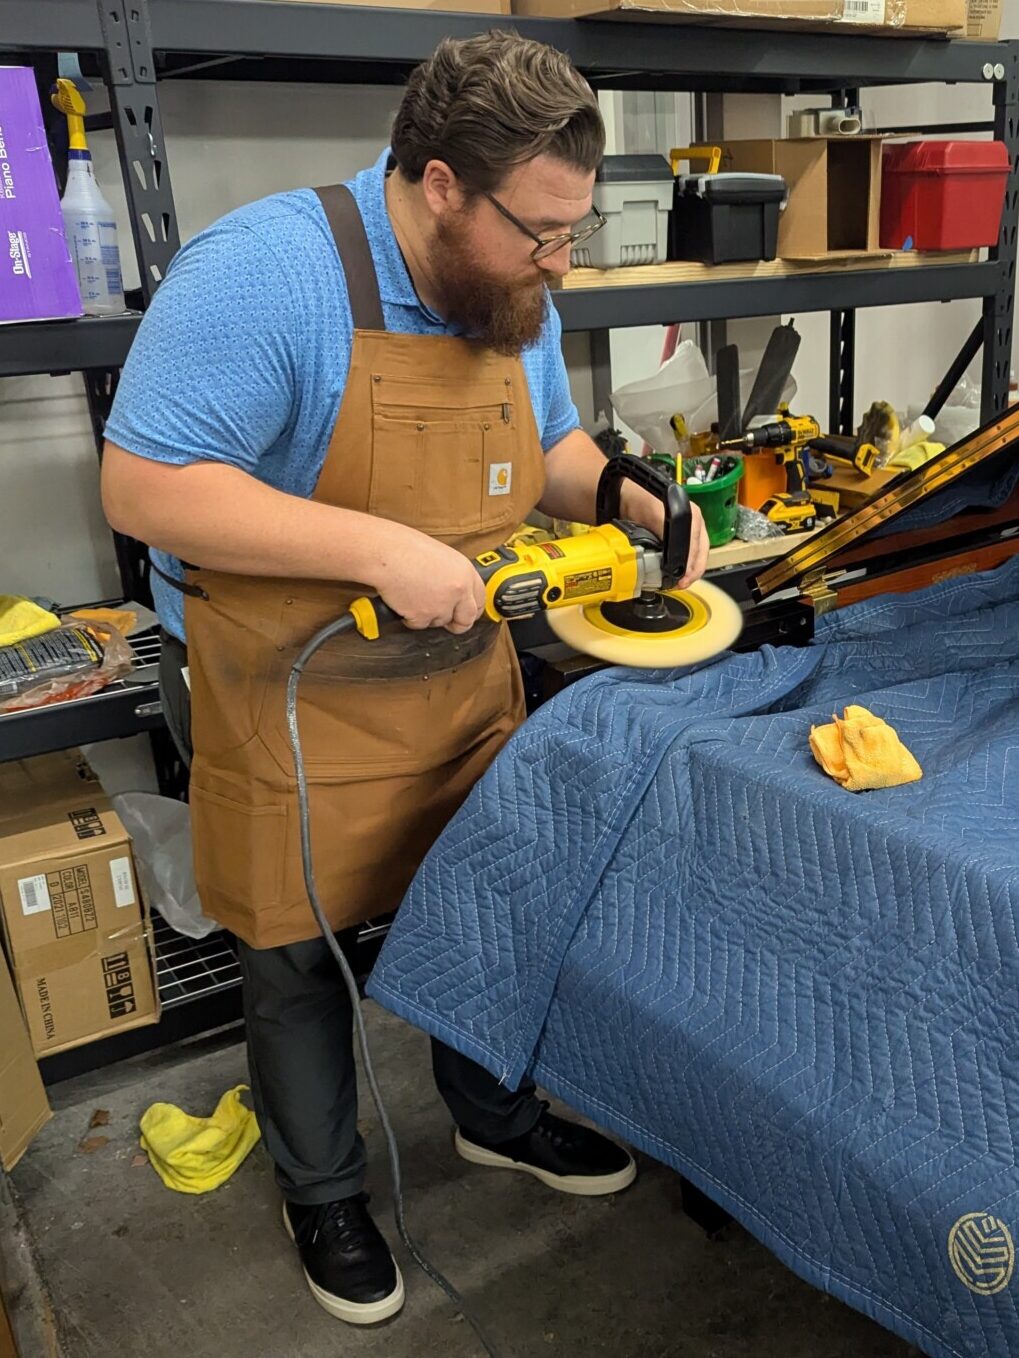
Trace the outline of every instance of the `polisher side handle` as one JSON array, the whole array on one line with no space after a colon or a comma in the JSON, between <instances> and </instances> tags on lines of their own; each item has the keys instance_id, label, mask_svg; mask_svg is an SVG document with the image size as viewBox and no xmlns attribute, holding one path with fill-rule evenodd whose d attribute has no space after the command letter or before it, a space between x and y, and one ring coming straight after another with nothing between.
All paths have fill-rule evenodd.
<instances>
[{"instance_id":1,"label":"polisher side handle","mask_svg":"<svg viewBox=\"0 0 1019 1358\"><path fill-rule=\"evenodd\" d=\"M631 480L656 497L664 506L664 525L662 570L663 584L667 589L674 586L685 574L691 539L691 514L689 497L681 486L652 464L629 454L621 454L608 459L599 479L596 501L596 522L598 526L621 518L621 494L624 481Z\"/></svg>"}]
</instances>

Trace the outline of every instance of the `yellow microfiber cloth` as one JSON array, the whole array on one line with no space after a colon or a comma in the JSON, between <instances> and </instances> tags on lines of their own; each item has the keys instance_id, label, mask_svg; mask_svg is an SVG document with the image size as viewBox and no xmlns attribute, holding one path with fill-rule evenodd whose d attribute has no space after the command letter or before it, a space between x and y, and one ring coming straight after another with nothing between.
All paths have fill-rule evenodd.
<instances>
[{"instance_id":1,"label":"yellow microfiber cloth","mask_svg":"<svg viewBox=\"0 0 1019 1358\"><path fill-rule=\"evenodd\" d=\"M242 1104L239 1094L248 1087L243 1084L225 1092L210 1118L193 1117L172 1104L155 1103L146 1110L140 1119L141 1143L154 1169L167 1187L183 1193L200 1194L216 1189L234 1173L258 1141L260 1134L254 1113Z\"/></svg>"},{"instance_id":2,"label":"yellow microfiber cloth","mask_svg":"<svg viewBox=\"0 0 1019 1358\"><path fill-rule=\"evenodd\" d=\"M88 622L97 622L117 630L126 638L130 636L137 623L138 615L133 609L79 608L74 611L72 617Z\"/></svg>"},{"instance_id":3,"label":"yellow microfiber cloth","mask_svg":"<svg viewBox=\"0 0 1019 1358\"><path fill-rule=\"evenodd\" d=\"M857 791L893 787L919 780L922 776L922 771L914 756L902 743L894 729L866 708L856 705L848 705L841 720L833 714L833 724L811 727L810 746L815 758L824 771L849 791Z\"/></svg>"},{"instance_id":4,"label":"yellow microfiber cloth","mask_svg":"<svg viewBox=\"0 0 1019 1358\"><path fill-rule=\"evenodd\" d=\"M14 645L44 634L58 627L61 621L57 616L26 598L9 595L0 595L0 646Z\"/></svg>"}]
</instances>

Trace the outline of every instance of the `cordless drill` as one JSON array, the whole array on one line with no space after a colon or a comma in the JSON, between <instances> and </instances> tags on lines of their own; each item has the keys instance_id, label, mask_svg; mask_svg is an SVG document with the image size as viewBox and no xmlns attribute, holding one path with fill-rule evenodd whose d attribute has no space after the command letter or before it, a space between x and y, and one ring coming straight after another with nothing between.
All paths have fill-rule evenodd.
<instances>
[{"instance_id":1,"label":"cordless drill","mask_svg":"<svg viewBox=\"0 0 1019 1358\"><path fill-rule=\"evenodd\" d=\"M720 444L720 449L747 452L774 449L786 468L787 492L794 495L806 490L806 474L802 456L803 449L821 436L820 426L813 417L787 415L782 419L755 427L737 438L724 441Z\"/></svg>"}]
</instances>

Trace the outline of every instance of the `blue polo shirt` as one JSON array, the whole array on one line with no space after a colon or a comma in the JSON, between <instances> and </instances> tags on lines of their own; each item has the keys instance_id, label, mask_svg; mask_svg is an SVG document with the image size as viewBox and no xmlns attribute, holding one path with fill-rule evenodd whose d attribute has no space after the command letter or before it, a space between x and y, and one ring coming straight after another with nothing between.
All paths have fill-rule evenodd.
<instances>
[{"instance_id":1,"label":"blue polo shirt","mask_svg":"<svg viewBox=\"0 0 1019 1358\"><path fill-rule=\"evenodd\" d=\"M177 465L212 460L228 463L283 491L308 497L318 480L345 385L354 335L346 283L321 203L311 189L274 195L237 209L192 239L178 254L145 315L123 371L105 434L110 440L134 454ZM458 334L419 301L399 250L384 203L388 151L349 184L363 216L378 277L386 327L395 332L428 335ZM579 425L561 352L561 324L550 304L542 334L522 355L538 429L546 452ZM168 631L184 640L183 601L180 593L153 574L153 592L160 619ZM180 578L180 562L155 550L151 558L163 571Z\"/></svg>"}]
</instances>

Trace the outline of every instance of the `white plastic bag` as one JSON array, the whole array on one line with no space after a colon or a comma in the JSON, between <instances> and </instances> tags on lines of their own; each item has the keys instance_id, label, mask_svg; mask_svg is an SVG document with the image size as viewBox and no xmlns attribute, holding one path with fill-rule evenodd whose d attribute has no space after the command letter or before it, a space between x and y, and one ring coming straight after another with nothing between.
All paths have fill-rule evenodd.
<instances>
[{"instance_id":1,"label":"white plastic bag","mask_svg":"<svg viewBox=\"0 0 1019 1358\"><path fill-rule=\"evenodd\" d=\"M132 838L142 889L150 905L178 932L194 939L203 938L220 927L202 912L194 879L189 808L184 802L146 792L129 792L113 796L110 801Z\"/></svg>"},{"instance_id":2,"label":"white plastic bag","mask_svg":"<svg viewBox=\"0 0 1019 1358\"><path fill-rule=\"evenodd\" d=\"M668 454L675 452L676 440L670 422L677 412L689 417L713 395L715 385L699 348L693 341L683 340L674 353L653 375L620 387L611 394L612 405L621 420L658 452ZM688 428L695 432L694 427L688 423Z\"/></svg>"},{"instance_id":3,"label":"white plastic bag","mask_svg":"<svg viewBox=\"0 0 1019 1358\"><path fill-rule=\"evenodd\" d=\"M654 374L616 389L611 395L612 406L621 420L647 443L654 451L668 455L674 454L677 446L671 423L673 415L682 414L690 434L706 432L718 420L716 378L709 373L702 353L692 340L680 342L675 352ZM753 384L756 369L742 369L740 373L741 392L748 394ZM791 377L783 390L782 398L791 403L798 387Z\"/></svg>"}]
</instances>

